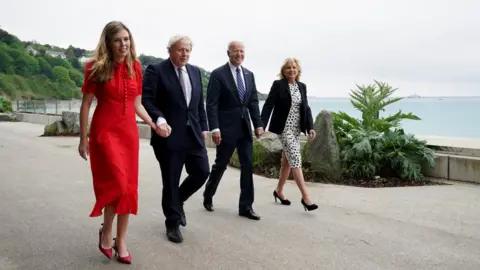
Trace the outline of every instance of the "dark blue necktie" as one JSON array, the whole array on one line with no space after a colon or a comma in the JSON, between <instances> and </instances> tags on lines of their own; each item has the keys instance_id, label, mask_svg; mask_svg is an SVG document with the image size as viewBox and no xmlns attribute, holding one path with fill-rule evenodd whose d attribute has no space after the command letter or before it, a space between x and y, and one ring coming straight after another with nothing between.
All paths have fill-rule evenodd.
<instances>
[{"instance_id":1,"label":"dark blue necktie","mask_svg":"<svg viewBox=\"0 0 480 270\"><path fill-rule=\"evenodd\" d=\"M236 70L237 85L240 101L243 103L245 92L245 86L244 86L242 78L240 74L240 70L238 67Z\"/></svg>"}]
</instances>

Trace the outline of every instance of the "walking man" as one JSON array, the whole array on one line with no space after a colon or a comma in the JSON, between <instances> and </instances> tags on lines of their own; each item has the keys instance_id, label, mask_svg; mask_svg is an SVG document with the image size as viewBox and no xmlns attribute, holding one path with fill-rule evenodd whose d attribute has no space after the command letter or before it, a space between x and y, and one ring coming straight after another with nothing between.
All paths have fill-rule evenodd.
<instances>
[{"instance_id":1,"label":"walking man","mask_svg":"<svg viewBox=\"0 0 480 270\"><path fill-rule=\"evenodd\" d=\"M207 115L213 141L216 145L216 158L204 191L204 207L209 211L214 211L213 198L223 174L235 149L237 150L241 165L239 211L239 215L254 220L259 220L260 216L255 213L252 206L254 201L253 167L253 145L252 122L255 129L255 136L260 137L263 133L263 124L260 116L255 78L252 72L242 66L245 53L243 44L238 41L229 42L227 53L230 62L212 71L207 92Z\"/></svg>"},{"instance_id":2,"label":"walking man","mask_svg":"<svg viewBox=\"0 0 480 270\"><path fill-rule=\"evenodd\" d=\"M175 36L170 41L168 45L169 58L158 63L150 65L146 68L144 76L142 102L149 115L157 122L158 134L152 130L151 145L160 165L163 183L162 202L163 211L166 218L165 222L167 238L173 242L179 243L183 241L183 237L179 229L179 225L186 226L186 219L183 207L184 202L199 189L203 186L209 175L209 165L205 142L206 133L208 129L202 89L201 73L198 67L188 64L188 62L192 48L192 41L186 36ZM180 178L184 164L188 175L179 187Z\"/></svg>"}]
</instances>

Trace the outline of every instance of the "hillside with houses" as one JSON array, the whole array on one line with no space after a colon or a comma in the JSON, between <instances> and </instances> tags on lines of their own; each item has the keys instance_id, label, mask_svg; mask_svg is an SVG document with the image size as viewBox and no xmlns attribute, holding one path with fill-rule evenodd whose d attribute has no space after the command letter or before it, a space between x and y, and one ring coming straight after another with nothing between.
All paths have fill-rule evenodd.
<instances>
[{"instance_id":1,"label":"hillside with houses","mask_svg":"<svg viewBox=\"0 0 480 270\"><path fill-rule=\"evenodd\" d=\"M83 82L84 66L92 57L93 51L75 47L71 45L67 48L62 48L49 44L41 44L36 41L22 41L14 35L0 28L0 96L11 100L20 99L57 99L62 100L77 99L81 99L81 89ZM144 70L150 64L163 60L160 58L142 54L138 57L141 62ZM206 97L206 90L211 73L200 67L202 74L202 80L204 93ZM258 96L260 100L264 100L267 96L259 92Z\"/></svg>"},{"instance_id":2,"label":"hillside with houses","mask_svg":"<svg viewBox=\"0 0 480 270\"><path fill-rule=\"evenodd\" d=\"M0 95L10 100L19 99L57 99L64 100L81 98L81 88L84 80L83 75L85 63L90 60L93 52L91 51L71 46L67 48L62 48L48 44L41 44L35 41L22 41L14 35L0 29ZM146 55L140 55L139 58L143 67L163 59ZM202 68L202 79L205 93L207 88L210 73Z\"/></svg>"}]
</instances>

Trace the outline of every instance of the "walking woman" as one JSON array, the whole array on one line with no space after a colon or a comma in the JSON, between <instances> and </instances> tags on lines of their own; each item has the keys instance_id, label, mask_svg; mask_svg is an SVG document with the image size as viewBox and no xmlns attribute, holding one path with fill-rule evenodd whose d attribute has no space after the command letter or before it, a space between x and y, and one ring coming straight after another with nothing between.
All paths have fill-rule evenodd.
<instances>
[{"instance_id":1,"label":"walking woman","mask_svg":"<svg viewBox=\"0 0 480 270\"><path fill-rule=\"evenodd\" d=\"M308 195L301 166L302 164L300 146L300 137L301 133L307 134L313 139L317 135L313 129L313 120L310 108L307 100L306 85L299 81L301 73L301 69L299 61L294 58L287 58L281 68L280 80L275 80L272 85L271 89L262 109L261 115L265 130L273 109L273 113L268 131L278 135L283 146L280 177L277 188L273 193L275 200L279 199L283 205L291 205L290 201L283 196L283 189L291 170L302 195L301 202L305 210L311 211L318 208L317 204L312 203Z\"/></svg>"},{"instance_id":2,"label":"walking woman","mask_svg":"<svg viewBox=\"0 0 480 270\"><path fill-rule=\"evenodd\" d=\"M112 248L117 253L119 262L130 264L131 256L127 248L125 238L130 214L137 214L138 204L138 191L139 138L136 121L136 114L155 130L156 126L141 104L142 76L141 63L137 60L134 41L130 30L121 22L114 21L107 24L103 30L92 61L86 64L84 74L83 97L80 112L80 142L78 148L80 156L86 160L89 155L93 181L93 185L96 202L89 217L101 216L103 211L103 224L99 231L99 241L98 248L107 258L112 259ZM87 128L90 108L94 96L98 100L92 119L89 134L87 138ZM112 239L113 220L118 214L116 238Z\"/></svg>"}]
</instances>

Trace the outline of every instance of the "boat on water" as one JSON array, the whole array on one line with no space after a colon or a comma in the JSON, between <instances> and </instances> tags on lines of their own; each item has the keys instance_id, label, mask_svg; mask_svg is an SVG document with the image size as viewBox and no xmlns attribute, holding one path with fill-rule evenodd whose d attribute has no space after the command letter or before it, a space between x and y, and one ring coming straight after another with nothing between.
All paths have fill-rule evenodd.
<instances>
[{"instance_id":1,"label":"boat on water","mask_svg":"<svg viewBox=\"0 0 480 270\"><path fill-rule=\"evenodd\" d=\"M421 96L420 96L415 93L411 94L413 95L407 96L407 98L413 98L418 99L416 98L421 98Z\"/></svg>"}]
</instances>

